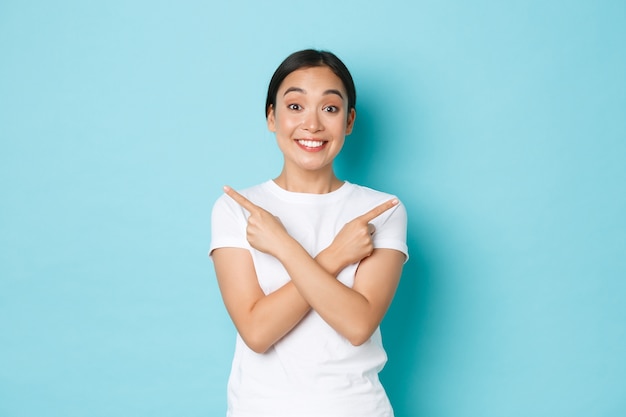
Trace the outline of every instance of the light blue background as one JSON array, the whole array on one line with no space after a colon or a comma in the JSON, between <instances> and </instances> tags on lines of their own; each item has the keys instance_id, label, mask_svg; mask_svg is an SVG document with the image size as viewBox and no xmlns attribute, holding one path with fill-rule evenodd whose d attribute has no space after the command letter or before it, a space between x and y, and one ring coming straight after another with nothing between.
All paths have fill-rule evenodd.
<instances>
[{"instance_id":1,"label":"light blue background","mask_svg":"<svg viewBox=\"0 0 626 417\"><path fill-rule=\"evenodd\" d=\"M287 54L308 46L336 51L352 71L358 88L357 125L336 167L345 179L398 194L408 208L411 258L383 329L390 361L381 375L399 417L554 417L625 416L626 412L626 5L624 1L344 1L27 1L2 0L0 12L0 416L219 416L225 413L225 391L235 332L223 307L208 256L210 209L225 183L242 188L276 176L282 161L263 117L265 88L274 69Z\"/></svg>"}]
</instances>

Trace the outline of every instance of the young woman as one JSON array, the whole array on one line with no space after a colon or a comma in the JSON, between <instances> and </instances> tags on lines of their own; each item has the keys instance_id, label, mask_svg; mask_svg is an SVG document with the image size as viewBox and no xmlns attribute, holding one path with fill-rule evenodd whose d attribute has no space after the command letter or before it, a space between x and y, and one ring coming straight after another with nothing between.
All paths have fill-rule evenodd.
<instances>
[{"instance_id":1,"label":"young woman","mask_svg":"<svg viewBox=\"0 0 626 417\"><path fill-rule=\"evenodd\" d=\"M278 68L270 81L265 110L269 130L275 133L277 143L284 156L284 164L277 178L239 192L224 186L225 194L218 199L213 209L211 255L224 302L238 332L228 391L228 417L388 417L394 414L377 376L387 360L378 327L392 300L408 255L406 243L406 211L396 197L341 180L334 174L333 163L355 123L355 87L348 69L334 54L325 51L303 50L290 55Z\"/></svg>"}]
</instances>

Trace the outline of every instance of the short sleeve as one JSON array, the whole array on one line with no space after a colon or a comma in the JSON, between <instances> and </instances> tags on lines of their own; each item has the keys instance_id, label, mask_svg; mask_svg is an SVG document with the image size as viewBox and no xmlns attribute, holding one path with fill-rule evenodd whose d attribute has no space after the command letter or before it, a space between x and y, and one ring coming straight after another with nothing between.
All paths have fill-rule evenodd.
<instances>
[{"instance_id":1,"label":"short sleeve","mask_svg":"<svg viewBox=\"0 0 626 417\"><path fill-rule=\"evenodd\" d=\"M405 262L409 259L408 247L406 243L407 231L407 214L405 206L400 202L397 206L391 209L372 221L376 229L373 242L374 248L396 249L406 255Z\"/></svg>"},{"instance_id":2,"label":"short sleeve","mask_svg":"<svg viewBox=\"0 0 626 417\"><path fill-rule=\"evenodd\" d=\"M244 210L235 202L226 195L222 195L215 203L212 210L211 221L211 241L208 253L210 257L214 249L226 247L232 247L250 249L246 236L247 218Z\"/></svg>"}]
</instances>

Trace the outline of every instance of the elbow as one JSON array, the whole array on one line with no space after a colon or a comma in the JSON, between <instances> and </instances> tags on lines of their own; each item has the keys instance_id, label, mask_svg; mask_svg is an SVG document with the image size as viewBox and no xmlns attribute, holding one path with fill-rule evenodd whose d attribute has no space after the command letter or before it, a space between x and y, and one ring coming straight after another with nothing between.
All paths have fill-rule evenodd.
<instances>
[{"instance_id":1,"label":"elbow","mask_svg":"<svg viewBox=\"0 0 626 417\"><path fill-rule=\"evenodd\" d=\"M262 354L266 353L269 348L270 347L265 345L259 344L257 344L246 342L246 345L254 352L258 354Z\"/></svg>"},{"instance_id":2,"label":"elbow","mask_svg":"<svg viewBox=\"0 0 626 417\"><path fill-rule=\"evenodd\" d=\"M264 354L274 345L263 338L261 334L254 334L254 332L245 335L244 334L240 334L245 344L253 351L258 354Z\"/></svg>"},{"instance_id":3,"label":"elbow","mask_svg":"<svg viewBox=\"0 0 626 417\"><path fill-rule=\"evenodd\" d=\"M258 345L250 344L246 343L249 348L254 352L258 354L265 354L267 351L271 346L262 345Z\"/></svg>"},{"instance_id":4,"label":"elbow","mask_svg":"<svg viewBox=\"0 0 626 417\"><path fill-rule=\"evenodd\" d=\"M361 328L355 329L347 336L348 341L354 346L356 347L360 346L369 341L371 337L375 330L376 329L369 326L362 326Z\"/></svg>"},{"instance_id":5,"label":"elbow","mask_svg":"<svg viewBox=\"0 0 626 417\"><path fill-rule=\"evenodd\" d=\"M348 339L351 344L352 345L356 347L360 346L367 342L370 338L371 335L367 337L351 337Z\"/></svg>"}]
</instances>

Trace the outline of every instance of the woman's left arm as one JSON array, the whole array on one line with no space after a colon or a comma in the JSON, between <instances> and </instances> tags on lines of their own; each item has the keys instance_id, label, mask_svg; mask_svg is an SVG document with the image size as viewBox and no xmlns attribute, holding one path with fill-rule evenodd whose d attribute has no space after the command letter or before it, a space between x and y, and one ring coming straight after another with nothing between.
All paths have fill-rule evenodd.
<instances>
[{"instance_id":1,"label":"woman's left arm","mask_svg":"<svg viewBox=\"0 0 626 417\"><path fill-rule=\"evenodd\" d=\"M283 246L276 256L283 264L300 293L310 305L328 324L345 337L355 346L365 343L378 327L391 303L400 279L405 257L402 252L392 249L374 249L372 254L361 261L357 270L353 287L349 288L326 272L294 239Z\"/></svg>"}]
</instances>

